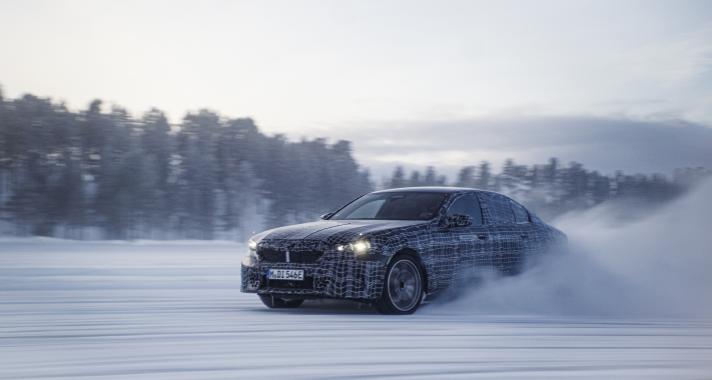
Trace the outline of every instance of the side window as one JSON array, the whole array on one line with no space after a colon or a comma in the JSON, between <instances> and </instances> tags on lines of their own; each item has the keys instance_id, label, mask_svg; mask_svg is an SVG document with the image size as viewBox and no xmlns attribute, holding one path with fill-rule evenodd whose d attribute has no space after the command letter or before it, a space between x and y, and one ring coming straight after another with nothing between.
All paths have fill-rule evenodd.
<instances>
[{"instance_id":1,"label":"side window","mask_svg":"<svg viewBox=\"0 0 712 380\"><path fill-rule=\"evenodd\" d=\"M518 223L528 223L529 221L529 216L527 211L524 207L517 203L510 200L510 204L514 214L515 222Z\"/></svg>"},{"instance_id":2,"label":"side window","mask_svg":"<svg viewBox=\"0 0 712 380\"><path fill-rule=\"evenodd\" d=\"M480 206L479 202L477 198L474 194L466 194L457 199L450 207L447 214L449 215L460 214L467 215L471 217L473 221L473 226L482 225L482 215Z\"/></svg>"},{"instance_id":3,"label":"side window","mask_svg":"<svg viewBox=\"0 0 712 380\"><path fill-rule=\"evenodd\" d=\"M515 219L510 203L509 199L496 194L487 194L487 207L490 220L493 224L514 223Z\"/></svg>"}]
</instances>

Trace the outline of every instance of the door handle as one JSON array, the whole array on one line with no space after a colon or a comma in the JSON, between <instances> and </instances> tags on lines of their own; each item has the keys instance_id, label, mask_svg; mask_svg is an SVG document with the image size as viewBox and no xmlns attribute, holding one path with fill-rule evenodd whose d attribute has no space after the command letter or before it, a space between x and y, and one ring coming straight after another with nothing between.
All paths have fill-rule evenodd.
<instances>
[{"instance_id":1,"label":"door handle","mask_svg":"<svg viewBox=\"0 0 712 380\"><path fill-rule=\"evenodd\" d=\"M482 240L486 240L488 239L488 235L484 234L479 234L477 235L478 239Z\"/></svg>"}]
</instances>

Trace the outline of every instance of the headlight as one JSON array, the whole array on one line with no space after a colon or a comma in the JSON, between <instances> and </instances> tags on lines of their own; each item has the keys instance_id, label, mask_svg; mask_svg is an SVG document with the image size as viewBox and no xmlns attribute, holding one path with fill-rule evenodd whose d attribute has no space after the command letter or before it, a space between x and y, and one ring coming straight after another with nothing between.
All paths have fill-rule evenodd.
<instances>
[{"instance_id":1,"label":"headlight","mask_svg":"<svg viewBox=\"0 0 712 380\"><path fill-rule=\"evenodd\" d=\"M362 239L363 240L358 240L349 244L339 245L335 248L340 252L347 251L353 252L357 256L368 254L371 248L371 244L368 240Z\"/></svg>"},{"instance_id":2,"label":"headlight","mask_svg":"<svg viewBox=\"0 0 712 380\"><path fill-rule=\"evenodd\" d=\"M351 244L351 247L354 253L358 255L367 253L370 249L370 243L366 240L361 240L355 242Z\"/></svg>"},{"instance_id":3,"label":"headlight","mask_svg":"<svg viewBox=\"0 0 712 380\"><path fill-rule=\"evenodd\" d=\"M255 251L251 250L250 249L249 253L242 258L242 265L248 267L252 267L256 265L258 261L257 258Z\"/></svg>"},{"instance_id":4,"label":"headlight","mask_svg":"<svg viewBox=\"0 0 712 380\"><path fill-rule=\"evenodd\" d=\"M251 239L248 240L248 248L249 250L246 256L243 257L242 261L242 265L247 266L255 266L257 263L257 256L256 252L257 246L257 242L251 238Z\"/></svg>"}]
</instances>

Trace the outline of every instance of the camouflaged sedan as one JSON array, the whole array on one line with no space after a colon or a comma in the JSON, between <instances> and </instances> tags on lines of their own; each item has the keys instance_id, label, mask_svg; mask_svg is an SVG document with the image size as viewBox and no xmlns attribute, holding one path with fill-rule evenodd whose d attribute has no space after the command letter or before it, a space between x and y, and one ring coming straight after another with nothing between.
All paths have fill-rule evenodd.
<instances>
[{"instance_id":1,"label":"camouflaged sedan","mask_svg":"<svg viewBox=\"0 0 712 380\"><path fill-rule=\"evenodd\" d=\"M485 268L491 268L506 274L519 274L527 261L555 244L565 241L564 234L543 222L519 203L501 194L466 188L436 187L419 187L384 190L364 195L318 221L277 228L257 234L249 240L249 254L243 258L241 288L243 292L257 293L265 305L271 308L297 308L307 298L338 298L372 303L380 312L388 314L410 314L417 309L425 297L464 284L460 280Z\"/></svg>"}]
</instances>

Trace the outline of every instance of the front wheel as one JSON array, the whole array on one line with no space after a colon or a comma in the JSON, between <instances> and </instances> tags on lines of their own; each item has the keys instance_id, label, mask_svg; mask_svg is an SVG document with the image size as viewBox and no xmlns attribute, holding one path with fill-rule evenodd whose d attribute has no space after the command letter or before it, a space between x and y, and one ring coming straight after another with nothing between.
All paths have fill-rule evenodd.
<instances>
[{"instance_id":1,"label":"front wheel","mask_svg":"<svg viewBox=\"0 0 712 380\"><path fill-rule=\"evenodd\" d=\"M260 294L259 297L263 304L270 308L296 308L300 306L304 301L304 299L285 299L273 296L274 295L268 295Z\"/></svg>"},{"instance_id":2,"label":"front wheel","mask_svg":"<svg viewBox=\"0 0 712 380\"><path fill-rule=\"evenodd\" d=\"M419 266L413 259L407 256L401 256L393 259L386 272L384 287L381 297L375 304L376 309L383 314L412 314L419 306L423 297L423 276Z\"/></svg>"}]
</instances>

